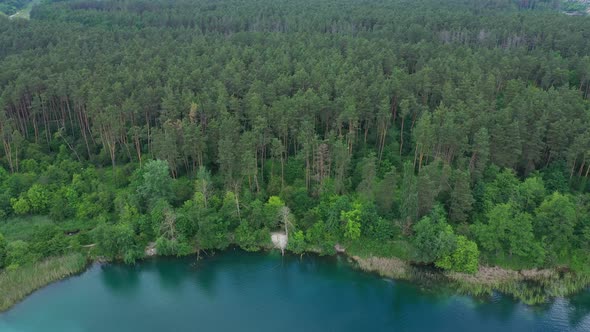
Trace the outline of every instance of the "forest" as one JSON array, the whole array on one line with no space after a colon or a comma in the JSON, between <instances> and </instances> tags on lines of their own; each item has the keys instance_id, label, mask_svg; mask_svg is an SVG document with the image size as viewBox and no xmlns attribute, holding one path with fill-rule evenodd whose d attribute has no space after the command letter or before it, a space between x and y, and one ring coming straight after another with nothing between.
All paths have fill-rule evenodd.
<instances>
[{"instance_id":1,"label":"forest","mask_svg":"<svg viewBox=\"0 0 590 332\"><path fill-rule=\"evenodd\" d=\"M509 269L557 268L590 275L590 103L590 19L561 14L558 1L528 0L295 0L87 0L53 1L34 6L29 20L0 18L0 269L13 272L38 262L75 253L130 263L145 256L145 247L154 245L160 255L185 255L237 246L249 251L270 248L270 232L288 229L290 251L334 254L337 243L354 253L397 258L443 270L475 274L479 266L498 266Z\"/></svg>"}]
</instances>

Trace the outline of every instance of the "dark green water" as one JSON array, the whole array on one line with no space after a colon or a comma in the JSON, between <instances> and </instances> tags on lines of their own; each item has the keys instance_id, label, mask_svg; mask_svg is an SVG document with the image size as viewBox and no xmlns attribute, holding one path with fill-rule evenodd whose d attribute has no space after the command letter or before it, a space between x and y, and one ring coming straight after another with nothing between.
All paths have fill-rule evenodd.
<instances>
[{"instance_id":1,"label":"dark green water","mask_svg":"<svg viewBox=\"0 0 590 332\"><path fill-rule=\"evenodd\" d=\"M251 254L238 251L231 251L198 262L194 259L161 259L149 260L135 266L113 265L95 266L83 274L52 285L37 292L6 313L0 315L0 332L54 331L59 332L86 331L338 331L590 331L590 291L568 299L557 299L553 303L540 307L529 307L498 295L485 301L441 291L423 291L411 284L387 280L352 269L343 258L287 257L267 253Z\"/></svg>"}]
</instances>

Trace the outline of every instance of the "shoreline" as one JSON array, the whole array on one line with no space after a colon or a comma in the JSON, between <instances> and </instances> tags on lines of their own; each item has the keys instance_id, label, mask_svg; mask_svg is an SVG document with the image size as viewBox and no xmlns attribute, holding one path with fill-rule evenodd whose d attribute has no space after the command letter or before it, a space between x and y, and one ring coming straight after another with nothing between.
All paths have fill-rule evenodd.
<instances>
[{"instance_id":1,"label":"shoreline","mask_svg":"<svg viewBox=\"0 0 590 332\"><path fill-rule=\"evenodd\" d=\"M420 284L427 283L434 283L451 288L458 293L476 297L491 296L495 291L511 297L528 305L538 305L546 303L557 297L563 297L572 295L585 289L590 285L590 276L578 275L571 272L561 272L556 269L543 269L511 270L498 267L480 266L477 273L473 275L455 272L448 272L417 266L411 263L397 258L369 257L363 257L347 254L348 258L355 263L358 268L363 271L377 274L384 277L396 280L403 280Z\"/></svg>"},{"instance_id":2,"label":"shoreline","mask_svg":"<svg viewBox=\"0 0 590 332\"><path fill-rule=\"evenodd\" d=\"M24 266L10 271L1 271L0 276L0 313L7 311L36 291L49 285L75 275L83 273L94 261L88 259L83 255L78 253L51 258L28 266Z\"/></svg>"},{"instance_id":3,"label":"shoreline","mask_svg":"<svg viewBox=\"0 0 590 332\"><path fill-rule=\"evenodd\" d=\"M345 252L326 256L335 257L341 254L356 268L365 273L373 273L386 278L411 282L420 285L424 284L448 287L457 293L475 297L490 296L496 291L529 305L538 305L543 304L557 297L570 296L587 288L590 284L590 276L576 276L572 273L561 273L555 269L510 270L497 267L480 266L478 271L475 275L453 272L445 272L425 266L419 266L395 257L388 258L375 256L363 257ZM79 253L49 259L14 271L3 271L0 275L0 290L9 289L13 292L0 299L0 313L6 312L36 291L54 283L85 272L95 263L103 263L112 262L99 258L90 259ZM157 254L144 257L140 261L157 257L165 257ZM318 251L308 250L302 254L319 255ZM268 251L269 248L260 248L260 251ZM195 258L202 259L194 252Z\"/></svg>"}]
</instances>

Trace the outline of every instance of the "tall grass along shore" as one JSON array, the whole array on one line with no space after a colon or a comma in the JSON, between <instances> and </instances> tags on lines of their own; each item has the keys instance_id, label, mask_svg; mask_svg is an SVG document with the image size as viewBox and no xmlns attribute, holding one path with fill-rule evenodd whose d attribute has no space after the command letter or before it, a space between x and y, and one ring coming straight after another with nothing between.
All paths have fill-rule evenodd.
<instances>
[{"instance_id":1,"label":"tall grass along shore","mask_svg":"<svg viewBox=\"0 0 590 332\"><path fill-rule=\"evenodd\" d=\"M44 261L28 266L24 266L14 270L7 270L0 273L0 312L7 310L33 292L38 289L63 278L82 272L87 265L87 261L83 254L78 253L63 256L50 258Z\"/></svg>"}]
</instances>

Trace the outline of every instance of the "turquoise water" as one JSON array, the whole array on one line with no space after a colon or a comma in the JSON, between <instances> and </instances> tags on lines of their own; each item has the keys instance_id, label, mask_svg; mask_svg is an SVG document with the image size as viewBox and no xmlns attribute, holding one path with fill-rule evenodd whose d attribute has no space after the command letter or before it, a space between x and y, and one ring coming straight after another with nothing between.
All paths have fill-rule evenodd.
<instances>
[{"instance_id":1,"label":"turquoise water","mask_svg":"<svg viewBox=\"0 0 590 332\"><path fill-rule=\"evenodd\" d=\"M236 250L216 255L197 262L195 258L148 260L134 266L116 265L96 265L83 274L57 283L36 292L11 310L0 315L0 332L54 331L58 332L85 331L339 331L590 331L590 291L540 307L529 307L498 295L486 300L479 300L442 291L423 291L409 283L392 281L355 270L342 258L297 257L293 256L283 257L274 253L246 253Z\"/></svg>"}]
</instances>

